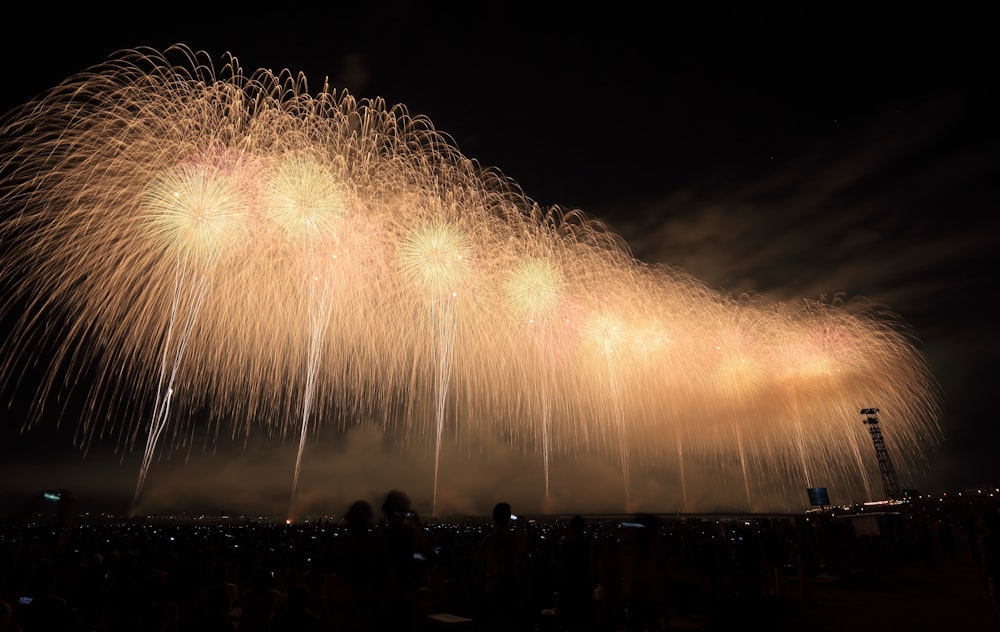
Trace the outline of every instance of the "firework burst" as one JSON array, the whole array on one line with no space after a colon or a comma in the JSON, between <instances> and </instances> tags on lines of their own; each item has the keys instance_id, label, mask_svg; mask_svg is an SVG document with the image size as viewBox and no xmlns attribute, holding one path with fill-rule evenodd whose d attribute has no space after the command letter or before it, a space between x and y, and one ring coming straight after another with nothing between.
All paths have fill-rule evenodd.
<instances>
[{"instance_id":1,"label":"firework burst","mask_svg":"<svg viewBox=\"0 0 1000 632\"><path fill-rule=\"evenodd\" d=\"M679 270L637 262L612 230L577 211L541 209L500 173L465 157L427 120L402 108L325 89L312 96L303 76L260 70L248 75L230 55L218 70L207 55L178 46L160 52L139 48L65 81L2 119L2 275L12 297L4 317L12 321L0 377L12 397L33 403L25 430L50 417L49 403L81 388L80 446L110 433L124 450L142 450L136 499L157 452L189 447L206 424L236 435L296 436L300 445L291 488L294 500L305 441L317 427L368 424L402 436L415 452L434 450L434 512L442 444L505 441L514 450L542 458L547 495L552 465L583 456L604 458L621 469L626 501L632 472L671 465L688 503L687 479L739 471L739 493L751 509L764 493L829 481L870 497L877 470L857 411L877 404L887 423L886 439L903 474L919 470L939 438L936 386L909 330L893 316L861 301L776 302L715 292ZM45 368L37 384L20 380L26 366Z\"/></svg>"}]
</instances>

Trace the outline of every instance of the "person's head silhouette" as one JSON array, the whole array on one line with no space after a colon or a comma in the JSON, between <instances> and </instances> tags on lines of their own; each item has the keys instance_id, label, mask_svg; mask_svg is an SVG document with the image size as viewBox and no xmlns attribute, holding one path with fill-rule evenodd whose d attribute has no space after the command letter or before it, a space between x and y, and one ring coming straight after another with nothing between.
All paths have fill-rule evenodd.
<instances>
[{"instance_id":1,"label":"person's head silhouette","mask_svg":"<svg viewBox=\"0 0 1000 632\"><path fill-rule=\"evenodd\" d=\"M506 527L510 525L512 516L512 509L510 504L506 502L498 502L493 509L493 520L496 526L501 527Z\"/></svg>"},{"instance_id":2,"label":"person's head silhouette","mask_svg":"<svg viewBox=\"0 0 1000 632\"><path fill-rule=\"evenodd\" d=\"M373 518L373 511L370 503L364 500L357 500L351 504L345 517L345 521L352 532L361 532L366 531L370 528Z\"/></svg>"},{"instance_id":3,"label":"person's head silhouette","mask_svg":"<svg viewBox=\"0 0 1000 632\"><path fill-rule=\"evenodd\" d=\"M410 499L405 492L398 490L392 490L387 493L382 505L382 513L388 523L397 525L409 522L413 515L411 503Z\"/></svg>"}]
</instances>

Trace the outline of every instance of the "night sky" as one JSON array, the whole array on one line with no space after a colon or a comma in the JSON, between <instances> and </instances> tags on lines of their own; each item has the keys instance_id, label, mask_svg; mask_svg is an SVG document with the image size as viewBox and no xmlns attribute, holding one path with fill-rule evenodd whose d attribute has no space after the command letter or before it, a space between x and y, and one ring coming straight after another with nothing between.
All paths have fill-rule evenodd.
<instances>
[{"instance_id":1,"label":"night sky","mask_svg":"<svg viewBox=\"0 0 1000 632\"><path fill-rule=\"evenodd\" d=\"M876 13L844 4L788 11L762 3L737 9L721 6L679 10L627 3L532 10L508 3L430 10L392 1L379 8L297 9L298 3L279 3L265 12L235 11L223 18L173 5L157 7L158 16L58 12L36 4L0 28L5 77L0 106L4 112L121 49L182 43L220 59L230 51L245 69L286 68L304 73L313 93L325 82L359 97L378 97L428 118L467 156L500 169L541 205L578 209L609 224L639 260L682 268L718 291L748 290L786 300L843 294L886 304L912 327L941 387L943 437L924 479L900 482L923 491L959 490L1000 482L998 418L992 400L996 379L998 124L1000 92L986 15L970 11ZM0 438L0 492L66 487L92 502L130 495L139 457L113 455L110 446L97 445L84 457L72 444L72 427L40 428L21 436L16 409L5 409ZM150 493L169 503L240 508L281 506L295 450L286 445L255 453L198 456L155 466ZM348 494L371 497L396 486L422 497L416 478L365 460L314 473L343 482ZM535 470L519 478L489 464L505 497L529 506L537 495ZM207 480L223 498L185 496L174 491ZM465 509L486 512L496 498L470 500ZM283 481L271 490L247 471Z\"/></svg>"}]
</instances>

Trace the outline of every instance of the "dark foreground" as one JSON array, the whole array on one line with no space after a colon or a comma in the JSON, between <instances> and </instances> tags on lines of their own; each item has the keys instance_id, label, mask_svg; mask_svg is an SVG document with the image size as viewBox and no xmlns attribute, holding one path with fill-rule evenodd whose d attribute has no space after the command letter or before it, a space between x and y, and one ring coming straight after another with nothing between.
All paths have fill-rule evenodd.
<instances>
[{"instance_id":1,"label":"dark foreground","mask_svg":"<svg viewBox=\"0 0 1000 632\"><path fill-rule=\"evenodd\" d=\"M723 609L710 619L696 617L673 620L673 629L735 630L747 625L756 630L757 623L771 630L823 632L952 631L1000 631L1000 621L990 608L984 581L968 557L940 558L934 568L928 568L921 562L900 563L877 573L843 579L818 578L807 582L804 589L796 582L785 584L776 596L772 593L756 599L734 600L733 607Z\"/></svg>"},{"instance_id":2,"label":"dark foreground","mask_svg":"<svg viewBox=\"0 0 1000 632\"><path fill-rule=\"evenodd\" d=\"M839 516L812 515L720 520L642 516L626 519L587 518L576 521L584 530L575 532L569 519L523 521L510 531L513 548L507 561L487 552L487 536L496 530L491 520L420 524L410 512L350 515L342 522L322 521L292 525L240 521L206 524L129 520L90 523L66 516L24 518L2 524L0 558L1 599L10 607L11 624L0 631L66 630L70 632L333 631L522 630L526 632L657 630L887 631L1000 631L1000 620L991 608L976 546L982 530L978 505L944 510L924 507L858 521ZM517 579L513 600L500 604L493 579L511 568ZM629 628L643 608L654 612L651 625Z\"/></svg>"}]
</instances>

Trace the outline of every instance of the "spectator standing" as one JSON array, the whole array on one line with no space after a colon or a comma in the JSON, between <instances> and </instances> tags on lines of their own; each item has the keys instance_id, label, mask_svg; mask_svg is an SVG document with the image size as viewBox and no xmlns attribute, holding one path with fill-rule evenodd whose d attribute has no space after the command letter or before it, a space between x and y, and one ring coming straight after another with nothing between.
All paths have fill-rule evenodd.
<instances>
[{"instance_id":1,"label":"spectator standing","mask_svg":"<svg viewBox=\"0 0 1000 632\"><path fill-rule=\"evenodd\" d=\"M1000 539L1000 515L994 507L987 507L982 512L979 519L979 532L977 540L981 573L985 581L989 599L994 612L1000 621Z\"/></svg>"},{"instance_id":2,"label":"spectator standing","mask_svg":"<svg viewBox=\"0 0 1000 632\"><path fill-rule=\"evenodd\" d=\"M496 632L515 632L525 629L523 625L522 600L523 596L522 557L526 550L526 540L523 528L513 516L511 505L505 502L495 504L492 514L493 530L484 536L480 546L479 555L481 567L485 573L486 629Z\"/></svg>"},{"instance_id":3,"label":"spectator standing","mask_svg":"<svg viewBox=\"0 0 1000 632\"><path fill-rule=\"evenodd\" d=\"M422 589L426 588L425 573L429 550L428 539L419 522L419 518L412 508L409 497L403 491L391 490L386 496L382 506L383 519L380 534L385 557L382 602L379 613L380 622L384 629L403 632L415 629L423 611Z\"/></svg>"},{"instance_id":4,"label":"spectator standing","mask_svg":"<svg viewBox=\"0 0 1000 632\"><path fill-rule=\"evenodd\" d=\"M593 542L586 530L586 521L582 516L576 515L570 520L565 534L558 546L558 562L559 570L558 587L559 597L557 611L564 628L570 632L581 632L593 629L595 612L593 594L596 586Z\"/></svg>"},{"instance_id":5,"label":"spectator standing","mask_svg":"<svg viewBox=\"0 0 1000 632\"><path fill-rule=\"evenodd\" d=\"M666 556L661 542L660 523L651 516L639 516L627 525L624 547L623 590L627 613L626 619L628 632L663 632L669 628L670 610Z\"/></svg>"}]
</instances>

